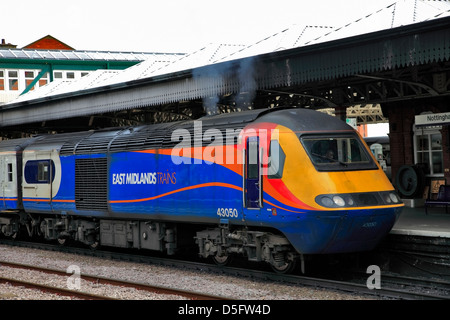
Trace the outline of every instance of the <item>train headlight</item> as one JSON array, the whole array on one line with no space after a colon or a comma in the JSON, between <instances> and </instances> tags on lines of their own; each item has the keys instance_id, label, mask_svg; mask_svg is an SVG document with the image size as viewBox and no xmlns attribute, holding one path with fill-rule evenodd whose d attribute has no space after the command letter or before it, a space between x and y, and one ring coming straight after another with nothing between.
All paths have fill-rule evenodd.
<instances>
[{"instance_id":1,"label":"train headlight","mask_svg":"<svg viewBox=\"0 0 450 320\"><path fill-rule=\"evenodd\" d=\"M334 204L332 199L328 197L322 197L321 200L321 204L326 207L333 207L333 203Z\"/></svg>"},{"instance_id":2,"label":"train headlight","mask_svg":"<svg viewBox=\"0 0 450 320\"><path fill-rule=\"evenodd\" d=\"M348 195L346 196L345 197L345 201L348 206L353 206L355 203L352 197Z\"/></svg>"},{"instance_id":3,"label":"train headlight","mask_svg":"<svg viewBox=\"0 0 450 320\"><path fill-rule=\"evenodd\" d=\"M358 193L336 194L324 194L316 196L315 200L318 205L328 208L342 208L369 207L371 206L396 205L401 203L401 200L398 196L395 191L383 191L379 192L368 192Z\"/></svg>"},{"instance_id":4,"label":"train headlight","mask_svg":"<svg viewBox=\"0 0 450 320\"><path fill-rule=\"evenodd\" d=\"M355 202L353 198L349 195L321 195L316 198L316 202L322 206L329 208L351 207L355 205Z\"/></svg>"},{"instance_id":5,"label":"train headlight","mask_svg":"<svg viewBox=\"0 0 450 320\"><path fill-rule=\"evenodd\" d=\"M340 207L341 207L345 206L345 202L343 198L341 196L337 196L337 195L333 197L333 200L334 204Z\"/></svg>"},{"instance_id":6,"label":"train headlight","mask_svg":"<svg viewBox=\"0 0 450 320\"><path fill-rule=\"evenodd\" d=\"M390 193L389 196L392 201L392 202L397 203L400 201L398 197L395 193Z\"/></svg>"}]
</instances>

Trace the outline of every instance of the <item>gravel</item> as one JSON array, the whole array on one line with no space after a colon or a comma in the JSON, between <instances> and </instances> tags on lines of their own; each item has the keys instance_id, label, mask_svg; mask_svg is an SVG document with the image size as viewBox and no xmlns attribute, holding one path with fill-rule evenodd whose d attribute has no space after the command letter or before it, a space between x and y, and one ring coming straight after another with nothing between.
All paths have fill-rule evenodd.
<instances>
[{"instance_id":1,"label":"gravel","mask_svg":"<svg viewBox=\"0 0 450 320\"><path fill-rule=\"evenodd\" d=\"M86 274L179 289L227 297L239 300L358 300L375 299L371 297L342 293L329 290L259 281L226 275L218 275L200 271L184 270L168 267L110 260L101 258L81 256L70 254L26 248L12 247L0 245L0 260L56 269L66 271L78 268L82 274ZM185 298L178 296L145 292L140 290L90 282L81 280L79 287L81 291L124 300L180 300ZM35 282L67 288L79 284L74 281L73 273L69 272L67 276L60 276L33 271L0 266L0 272L2 277L18 279L31 282ZM19 287L15 287L9 284L0 284L0 300L61 300L72 298Z\"/></svg>"}]
</instances>

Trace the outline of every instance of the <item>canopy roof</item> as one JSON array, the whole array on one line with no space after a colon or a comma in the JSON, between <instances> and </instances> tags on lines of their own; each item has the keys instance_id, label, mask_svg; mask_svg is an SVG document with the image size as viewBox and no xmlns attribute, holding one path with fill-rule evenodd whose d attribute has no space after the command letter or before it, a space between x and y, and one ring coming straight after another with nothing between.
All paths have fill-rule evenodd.
<instances>
[{"instance_id":1,"label":"canopy roof","mask_svg":"<svg viewBox=\"0 0 450 320\"><path fill-rule=\"evenodd\" d=\"M254 99L257 92L278 92L326 101L328 106L368 103L391 98L384 92L386 83L393 83L399 86L408 85L408 87L395 87L393 92L401 91L402 98L409 94L406 90L411 89L415 95L430 95L447 94L447 87L440 93L430 86L411 81L409 72L394 74L396 70L418 66L433 65L435 70L447 70L450 53L450 5L446 2L415 1L416 6L406 6L406 1L399 1L374 13L338 28L314 26L294 26L250 45L237 46L224 44L210 45L171 61L160 59L147 60L123 71L115 72L99 70L69 87L53 84L54 89L45 91L44 88L29 93L3 107L3 126L28 121L39 121L167 104L196 99L210 100L214 103L231 95L250 101ZM352 84L369 82L368 87L349 90ZM338 79L347 79L339 85ZM240 105L237 99L234 105ZM54 112L57 105L58 112Z\"/></svg>"}]
</instances>

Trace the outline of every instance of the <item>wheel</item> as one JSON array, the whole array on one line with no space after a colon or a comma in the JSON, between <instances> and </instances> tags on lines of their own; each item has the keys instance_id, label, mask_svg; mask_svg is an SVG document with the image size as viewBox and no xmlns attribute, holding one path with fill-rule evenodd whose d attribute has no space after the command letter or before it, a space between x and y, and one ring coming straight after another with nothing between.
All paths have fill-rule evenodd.
<instances>
[{"instance_id":1,"label":"wheel","mask_svg":"<svg viewBox=\"0 0 450 320\"><path fill-rule=\"evenodd\" d=\"M271 268L277 273L282 274L288 274L294 271L295 267L296 269L298 259L296 258L292 259L283 259L284 261L284 263L280 265L278 264L271 264Z\"/></svg>"},{"instance_id":2,"label":"wheel","mask_svg":"<svg viewBox=\"0 0 450 320\"><path fill-rule=\"evenodd\" d=\"M89 243L89 247L91 250L95 250L99 248L100 246L99 241L96 241L94 242L90 244Z\"/></svg>"},{"instance_id":3,"label":"wheel","mask_svg":"<svg viewBox=\"0 0 450 320\"><path fill-rule=\"evenodd\" d=\"M232 259L230 255L218 256L216 255L212 257L213 262L217 265L220 266L224 266L229 265Z\"/></svg>"}]
</instances>

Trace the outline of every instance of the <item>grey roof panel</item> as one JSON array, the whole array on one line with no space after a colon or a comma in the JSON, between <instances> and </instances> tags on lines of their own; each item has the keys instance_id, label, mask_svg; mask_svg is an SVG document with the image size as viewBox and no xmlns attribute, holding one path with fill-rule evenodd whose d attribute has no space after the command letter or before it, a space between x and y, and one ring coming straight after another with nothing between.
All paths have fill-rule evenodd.
<instances>
[{"instance_id":1,"label":"grey roof panel","mask_svg":"<svg viewBox=\"0 0 450 320\"><path fill-rule=\"evenodd\" d=\"M89 51L47 50L16 49L0 49L0 58L9 59L34 59L38 60L43 59L80 60L103 61L141 61L161 55L169 55L182 56L182 53L176 53L172 54L168 53L153 53L117 52L95 51Z\"/></svg>"}]
</instances>

